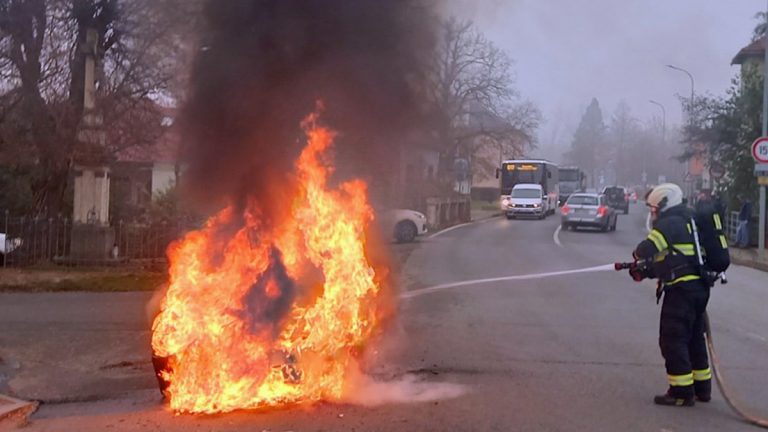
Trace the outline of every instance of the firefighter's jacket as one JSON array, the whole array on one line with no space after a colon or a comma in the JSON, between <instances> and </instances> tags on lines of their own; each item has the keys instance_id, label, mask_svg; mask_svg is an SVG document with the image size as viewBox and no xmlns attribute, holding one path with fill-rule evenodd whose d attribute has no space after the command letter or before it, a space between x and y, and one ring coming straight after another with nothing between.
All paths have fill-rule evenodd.
<instances>
[{"instance_id":1,"label":"firefighter's jacket","mask_svg":"<svg viewBox=\"0 0 768 432\"><path fill-rule=\"evenodd\" d=\"M637 260L646 262L649 270L648 277L656 277L666 286L671 286L679 283L701 279L701 270L698 262L692 224L692 212L684 205L678 205L660 213L649 235L635 248L634 255Z\"/></svg>"}]
</instances>

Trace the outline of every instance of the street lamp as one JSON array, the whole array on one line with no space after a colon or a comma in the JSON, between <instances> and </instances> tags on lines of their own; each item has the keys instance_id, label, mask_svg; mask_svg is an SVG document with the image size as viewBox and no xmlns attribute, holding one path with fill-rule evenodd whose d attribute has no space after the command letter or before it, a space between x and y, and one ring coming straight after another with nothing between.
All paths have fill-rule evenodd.
<instances>
[{"instance_id":1,"label":"street lamp","mask_svg":"<svg viewBox=\"0 0 768 432\"><path fill-rule=\"evenodd\" d=\"M691 106L691 123L693 119L692 115L694 99L694 94L695 96L694 90L695 84L693 75L687 70L667 63L666 67L675 70L685 73L689 78L691 83L691 96L690 100Z\"/></svg>"},{"instance_id":2,"label":"street lamp","mask_svg":"<svg viewBox=\"0 0 768 432\"><path fill-rule=\"evenodd\" d=\"M666 119L666 113L664 105L654 100L649 100L650 103L655 105L661 108L662 112L662 144L666 143L665 142Z\"/></svg>"},{"instance_id":3,"label":"street lamp","mask_svg":"<svg viewBox=\"0 0 768 432\"><path fill-rule=\"evenodd\" d=\"M694 112L694 95L695 97L694 88L694 78L692 74L687 70L667 63L666 67L678 71L685 73L689 77L691 84L691 90L689 118L691 130L691 133L693 133L694 119L693 110ZM692 196L696 187L692 178L689 191L689 195ZM686 177L690 176L690 171L687 170Z\"/></svg>"},{"instance_id":4,"label":"street lamp","mask_svg":"<svg viewBox=\"0 0 768 432\"><path fill-rule=\"evenodd\" d=\"M664 105L654 100L649 100L650 103L656 105L661 109L662 113L662 146L665 146L666 122L666 111ZM643 172L644 182L648 181L647 180L646 167L646 152L643 153Z\"/></svg>"}]
</instances>

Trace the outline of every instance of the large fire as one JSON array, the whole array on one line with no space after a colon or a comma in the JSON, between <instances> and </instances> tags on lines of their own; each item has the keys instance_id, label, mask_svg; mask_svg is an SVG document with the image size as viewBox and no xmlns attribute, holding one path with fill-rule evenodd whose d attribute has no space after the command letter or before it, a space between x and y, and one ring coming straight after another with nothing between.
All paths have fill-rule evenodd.
<instances>
[{"instance_id":1,"label":"large fire","mask_svg":"<svg viewBox=\"0 0 768 432\"><path fill-rule=\"evenodd\" d=\"M365 182L359 181L346 182L334 189L328 185L332 168L328 165L326 151L333 143L334 132L317 124L317 115L311 115L302 124L307 138L305 147L295 164L296 191L288 216L267 227L260 221L260 208L253 204L241 212L226 208L210 219L202 229L189 233L169 248L170 284L160 313L154 321L152 345L156 356L167 358L169 363L163 377L169 384L167 391L170 407L179 412L210 413L325 400L337 400L343 396L345 377L356 366L356 358L376 328L380 311L380 285L365 253L365 231L374 216L367 202Z\"/></svg>"}]
</instances>

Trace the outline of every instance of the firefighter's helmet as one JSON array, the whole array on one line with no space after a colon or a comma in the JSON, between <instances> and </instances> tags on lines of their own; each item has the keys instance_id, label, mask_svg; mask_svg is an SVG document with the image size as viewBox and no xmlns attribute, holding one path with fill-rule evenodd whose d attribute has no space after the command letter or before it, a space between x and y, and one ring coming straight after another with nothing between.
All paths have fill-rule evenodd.
<instances>
[{"instance_id":1,"label":"firefighter's helmet","mask_svg":"<svg viewBox=\"0 0 768 432\"><path fill-rule=\"evenodd\" d=\"M671 183L663 183L653 188L648 194L646 198L646 204L653 209L659 212L663 212L671 208L683 203L683 194L682 190L678 185Z\"/></svg>"}]
</instances>

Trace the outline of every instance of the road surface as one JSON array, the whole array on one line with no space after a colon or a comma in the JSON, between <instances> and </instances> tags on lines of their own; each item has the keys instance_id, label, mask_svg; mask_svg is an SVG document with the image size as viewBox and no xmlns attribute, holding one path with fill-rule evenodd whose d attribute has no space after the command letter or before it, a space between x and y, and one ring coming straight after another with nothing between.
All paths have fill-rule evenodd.
<instances>
[{"instance_id":1,"label":"road surface","mask_svg":"<svg viewBox=\"0 0 768 432\"><path fill-rule=\"evenodd\" d=\"M427 383L456 384L465 390L460 397L368 407L334 403L267 413L242 412L213 416L175 416L160 405L151 381L151 374L135 348L149 339L140 309L146 294L99 295L95 294L0 295L0 344L17 343L46 329L66 339L79 330L85 337L113 345L119 356L101 354L88 361L104 373L88 387L95 401L60 403L68 399L57 394L53 404L43 404L27 431L62 430L297 431L345 430L366 431L613 431L617 430L718 431L757 430L737 420L716 391L712 402L685 409L653 406L652 396L666 389L666 377L657 344L659 307L655 303L653 282L635 283L625 274L611 271L457 287L402 300L400 324L370 370L379 377L414 376ZM410 256L403 270L404 290L416 290L449 282L576 269L629 259L632 248L644 234L644 210L638 205L626 216L620 215L617 233L557 231L558 218L551 217L543 221L492 219L456 229L422 241ZM768 416L768 274L736 265L729 273L730 284L713 289L710 309L718 350L729 382L749 408ZM97 316L78 320L73 317L83 304ZM105 382L116 386L110 399L99 393ZM62 354L87 356L85 343ZM108 371L129 369L121 379ZM113 335L122 335L126 346L114 342ZM128 364L99 368L128 358ZM36 368L46 366L38 357ZM115 390L123 384L125 392Z\"/></svg>"}]
</instances>

